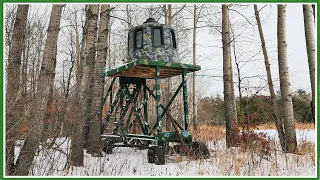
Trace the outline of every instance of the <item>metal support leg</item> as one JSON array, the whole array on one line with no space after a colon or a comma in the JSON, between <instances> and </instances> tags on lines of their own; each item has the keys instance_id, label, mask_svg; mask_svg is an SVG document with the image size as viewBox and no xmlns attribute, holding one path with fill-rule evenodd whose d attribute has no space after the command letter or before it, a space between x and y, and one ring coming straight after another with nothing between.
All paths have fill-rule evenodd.
<instances>
[{"instance_id":1,"label":"metal support leg","mask_svg":"<svg viewBox=\"0 0 320 180\"><path fill-rule=\"evenodd\" d=\"M183 91L183 95L184 111L184 118L185 126L185 130L188 130L188 102L187 87L186 75L186 71L184 68L182 71L182 75Z\"/></svg>"},{"instance_id":2,"label":"metal support leg","mask_svg":"<svg viewBox=\"0 0 320 180\"><path fill-rule=\"evenodd\" d=\"M149 123L148 120L148 105L147 101L148 99L147 92L147 88L145 83L143 86L144 94L144 98L143 102L145 102L143 105L144 109L144 113L145 125L145 132L148 132L149 127L148 124Z\"/></svg>"},{"instance_id":3,"label":"metal support leg","mask_svg":"<svg viewBox=\"0 0 320 180\"><path fill-rule=\"evenodd\" d=\"M124 137L124 118L123 120L124 114L124 101L125 91L124 93L125 87L124 88L125 84L124 84L120 81L120 90L121 88L120 101L119 105L120 107L120 114L119 123L120 133L123 139L124 143L127 143L125 142L126 140Z\"/></svg>"},{"instance_id":4,"label":"metal support leg","mask_svg":"<svg viewBox=\"0 0 320 180\"><path fill-rule=\"evenodd\" d=\"M159 66L156 66L155 71L156 88L156 104L157 102L156 106L157 122L157 127L158 125L157 131L158 129L158 133L159 135L162 130L161 115L161 109L160 98L161 90L160 83L161 85L160 74L160 70Z\"/></svg>"}]
</instances>

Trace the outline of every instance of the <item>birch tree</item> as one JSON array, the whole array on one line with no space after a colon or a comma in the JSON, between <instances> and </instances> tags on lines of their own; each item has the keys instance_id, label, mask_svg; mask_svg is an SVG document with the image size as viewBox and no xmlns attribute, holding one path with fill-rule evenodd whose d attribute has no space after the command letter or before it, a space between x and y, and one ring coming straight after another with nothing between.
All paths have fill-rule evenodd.
<instances>
[{"instance_id":1,"label":"birch tree","mask_svg":"<svg viewBox=\"0 0 320 180\"><path fill-rule=\"evenodd\" d=\"M8 67L7 78L8 76L6 91L6 152L5 150L6 158L6 175L12 175L14 166L14 143L17 138L17 132L19 120L19 105L21 100L19 97L19 92L21 96L21 92L20 81L21 58L23 50L24 50L25 34L29 5L18 5L17 12L14 24L11 43L11 47L9 51L8 62Z\"/></svg>"},{"instance_id":2,"label":"birch tree","mask_svg":"<svg viewBox=\"0 0 320 180\"><path fill-rule=\"evenodd\" d=\"M267 76L268 85L270 94L272 101L273 112L275 119L276 126L278 133L278 134L280 141L281 146L283 151L285 150L285 144L284 133L282 124L282 120L280 116L279 109L275 93L274 91L272 78L271 73L270 65L268 56L266 46L264 37L258 9L256 3L254 6L255 15L258 27L260 39L261 41L261 45L263 52L264 59L265 61L265 65Z\"/></svg>"},{"instance_id":3,"label":"birch tree","mask_svg":"<svg viewBox=\"0 0 320 180\"><path fill-rule=\"evenodd\" d=\"M92 121L90 125L89 133L88 146L88 152L92 154L97 156L101 155L102 148L101 147L101 137L100 130L102 117L103 103L103 96L105 80L104 74L106 65L106 61L108 46L107 39L108 35L109 17L110 5L101 5L100 20L98 36L97 53L97 57L94 70L94 85L93 90L92 113Z\"/></svg>"},{"instance_id":4,"label":"birch tree","mask_svg":"<svg viewBox=\"0 0 320 180\"><path fill-rule=\"evenodd\" d=\"M166 95L165 100L166 104L168 103L172 95L172 78L167 78L166 81L167 84L165 85L167 86L166 91ZM164 18L167 18L167 22L169 27L172 27L172 21L173 17L172 12L172 4L168 4L168 13L164 13L168 15L168 16ZM171 127L171 123L167 117L165 117L166 125L166 131L169 131ZM171 113L171 110L170 109L166 112Z\"/></svg>"},{"instance_id":5,"label":"birch tree","mask_svg":"<svg viewBox=\"0 0 320 180\"><path fill-rule=\"evenodd\" d=\"M284 126L285 132L285 140L286 152L295 152L297 149L297 145L294 116L292 101L292 97L290 89L290 85L288 65L287 56L286 30L286 5L279 4L278 7L277 31L278 51L278 63L279 69L280 85L281 95L282 101L281 101L283 109Z\"/></svg>"},{"instance_id":6,"label":"birch tree","mask_svg":"<svg viewBox=\"0 0 320 180\"><path fill-rule=\"evenodd\" d=\"M305 4L307 5L303 5L304 24L305 34L306 44L308 60L309 69L310 79L312 94L312 99L311 104L312 110L313 120L315 123L315 38L314 34L313 17L312 13L313 11L312 6L309 4Z\"/></svg>"},{"instance_id":7,"label":"birch tree","mask_svg":"<svg viewBox=\"0 0 320 180\"><path fill-rule=\"evenodd\" d=\"M197 111L196 94L196 72L193 72L193 105L193 126L195 131L197 131L198 127L197 120ZM196 42L197 20L197 9L196 5L194 5L194 9L193 16L194 14L193 21L194 19L193 24L193 65L196 65Z\"/></svg>"},{"instance_id":8,"label":"birch tree","mask_svg":"<svg viewBox=\"0 0 320 180\"><path fill-rule=\"evenodd\" d=\"M316 20L315 13L316 9L315 11L315 4L312 4L313 14L314 20L314 24Z\"/></svg>"},{"instance_id":9,"label":"birch tree","mask_svg":"<svg viewBox=\"0 0 320 180\"><path fill-rule=\"evenodd\" d=\"M77 95L75 105L76 106L80 107L79 112L75 112L75 121L72 128L71 141L71 149L70 164L73 166L83 166L83 160L84 140L85 136L84 131L84 124L90 120L90 110L89 103L92 102L92 91L90 91L92 80L96 49L95 43L96 43L97 30L98 10L99 5L89 5L88 14L87 12L88 20L88 30L86 38L85 57L83 72L81 79L80 91ZM90 130L90 123L89 128Z\"/></svg>"},{"instance_id":10,"label":"birch tree","mask_svg":"<svg viewBox=\"0 0 320 180\"><path fill-rule=\"evenodd\" d=\"M88 5L86 5L85 8L85 14L86 12L84 25L82 31L81 47L79 53L79 57L77 58L76 69L77 69L76 72L77 90L75 91L80 91L80 86L77 86L81 84L81 81L83 64L85 56L86 39L88 28ZM78 30L75 31L78 32Z\"/></svg>"},{"instance_id":11,"label":"birch tree","mask_svg":"<svg viewBox=\"0 0 320 180\"><path fill-rule=\"evenodd\" d=\"M55 74L58 35L60 30L60 23L63 5L53 5L52 8L49 24L47 32L47 36L41 68L38 83L36 95L32 105L30 122L29 125L29 131L16 164L14 175L25 176L29 175L29 170L33 162L34 157L35 153L39 146L39 142L41 141L42 137L43 124L50 92L54 82Z\"/></svg>"}]
</instances>

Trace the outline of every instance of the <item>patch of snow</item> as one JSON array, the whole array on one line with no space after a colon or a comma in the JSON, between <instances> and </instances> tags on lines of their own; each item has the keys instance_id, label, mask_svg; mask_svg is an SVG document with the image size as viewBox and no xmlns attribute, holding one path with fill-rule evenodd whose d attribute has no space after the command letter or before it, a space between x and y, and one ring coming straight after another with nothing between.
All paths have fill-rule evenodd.
<instances>
[{"instance_id":1,"label":"patch of snow","mask_svg":"<svg viewBox=\"0 0 320 180\"><path fill-rule=\"evenodd\" d=\"M30 175L37 176L310 176L315 177L315 161L314 155L310 154L301 155L291 154L285 154L278 150L272 150L271 155L266 158L259 155L253 152L243 152L238 148L226 148L225 140L211 141L206 143L211 153L211 158L205 159L191 160L181 156L170 156L166 157L166 165L160 165L151 164L147 162L147 150L140 150L136 148L114 148L112 154L106 154L102 157L92 157L84 151L84 167L69 167L67 162L70 151L70 139L66 138L58 138L51 149L39 147L40 151L34 159L34 163L30 171ZM299 143L310 141L314 143L315 132L311 130L305 131L297 130L297 138ZM275 130L260 130L256 132L262 132L267 133L270 138L277 140L277 134ZM21 147L16 145L16 152L19 153ZM19 144L23 143L22 140Z\"/></svg>"},{"instance_id":2,"label":"patch of snow","mask_svg":"<svg viewBox=\"0 0 320 180\"><path fill-rule=\"evenodd\" d=\"M302 143L309 142L315 143L315 130L296 130L296 136L298 145L301 145ZM262 130L257 130L253 131L258 133L261 132L268 134L269 139L274 140L278 142L279 142L279 138L277 130L273 129L264 129Z\"/></svg>"}]
</instances>

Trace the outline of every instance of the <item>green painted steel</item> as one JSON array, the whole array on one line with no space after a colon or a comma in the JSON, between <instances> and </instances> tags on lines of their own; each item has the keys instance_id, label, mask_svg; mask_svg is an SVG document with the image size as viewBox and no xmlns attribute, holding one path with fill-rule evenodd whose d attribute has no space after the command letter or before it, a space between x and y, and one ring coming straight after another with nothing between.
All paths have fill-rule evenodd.
<instances>
[{"instance_id":1,"label":"green painted steel","mask_svg":"<svg viewBox=\"0 0 320 180\"><path fill-rule=\"evenodd\" d=\"M156 95L154 95L152 91L148 88L146 89L148 90L150 95L156 99ZM175 120L174 121L174 122L179 128L181 131L183 129L179 123ZM157 124L155 124L151 130L149 134L150 135L151 135L153 131L157 126ZM165 109L165 108L161 103L160 105L163 110ZM172 118L171 114L169 118ZM167 115L168 117L168 112Z\"/></svg>"},{"instance_id":2,"label":"green painted steel","mask_svg":"<svg viewBox=\"0 0 320 180\"><path fill-rule=\"evenodd\" d=\"M129 116L128 116L126 124L127 124L126 128L126 132L128 132L133 124L133 122L130 123L130 121L132 117L133 112L134 112L133 108L132 107L129 113Z\"/></svg>"},{"instance_id":3,"label":"green painted steel","mask_svg":"<svg viewBox=\"0 0 320 180\"><path fill-rule=\"evenodd\" d=\"M114 102L110 101L110 109L107 114L107 116L104 121L101 128L101 133L103 133L106 126L109 122L111 116L117 103L118 103L119 99L118 96L119 98L118 94L119 95L121 90L118 90L116 97L117 98L113 101Z\"/></svg>"},{"instance_id":4,"label":"green painted steel","mask_svg":"<svg viewBox=\"0 0 320 180\"><path fill-rule=\"evenodd\" d=\"M174 94L163 111L161 115L161 117L162 119L164 115L170 107L172 103L176 97L182 87L183 83L181 83L177 90L176 90Z\"/></svg>"},{"instance_id":5,"label":"green painted steel","mask_svg":"<svg viewBox=\"0 0 320 180\"><path fill-rule=\"evenodd\" d=\"M188 128L188 102L187 87L186 74L186 70L184 69L182 69L182 75L183 91L183 96L184 110L184 114L185 130L189 129Z\"/></svg>"},{"instance_id":6,"label":"green painted steel","mask_svg":"<svg viewBox=\"0 0 320 180\"><path fill-rule=\"evenodd\" d=\"M160 70L159 66L156 66L155 69L155 77L156 85L155 83L156 89L156 108L157 122L157 126L158 132L159 134L162 130L161 111L160 100L161 94L161 90L160 83L161 85L160 74Z\"/></svg>"},{"instance_id":7,"label":"green painted steel","mask_svg":"<svg viewBox=\"0 0 320 180\"><path fill-rule=\"evenodd\" d=\"M158 146L165 148L167 142L180 142L183 144L190 144L192 141L192 137L191 133L188 129L188 104L187 85L186 74L189 72L200 70L200 66L170 62L138 60L127 64L115 69L108 71L105 75L114 77L107 92L107 96L110 96L110 108L108 112L107 117L102 125L104 129L110 120L114 115L116 127L113 132L114 135L120 136L125 145L129 142L129 137L144 139L156 140ZM163 75L169 71L174 69L174 74L178 74L182 76L182 81L165 107L161 102L161 78L171 75ZM151 90L146 84L147 77L136 77L131 69L129 73L121 73L125 75L131 74L133 76L117 76L117 74L127 70L136 66L142 66L152 68L153 73L150 77L155 78L155 84ZM173 118L171 114L167 112L178 95L181 90L183 97L184 114L183 119L179 122ZM151 125L149 124L148 113L148 101L152 96L156 102L156 122ZM169 118L175 127L175 131L162 132L162 120L165 115ZM119 89L114 99L112 95L117 77L119 80ZM142 131L143 135L135 134L133 127L136 123L140 124L138 126ZM120 110L120 116L116 114ZM128 134L133 131L134 134ZM166 72L162 70L166 68ZM106 100L109 97L105 97Z\"/></svg>"},{"instance_id":8,"label":"green painted steel","mask_svg":"<svg viewBox=\"0 0 320 180\"><path fill-rule=\"evenodd\" d=\"M119 124L116 125L119 125L121 137L122 136L124 135L124 122L123 118L125 113L124 110L124 104L123 106L125 93L124 90L124 84L120 82L121 91L120 98L120 105L119 103L120 111L120 115Z\"/></svg>"},{"instance_id":9,"label":"green painted steel","mask_svg":"<svg viewBox=\"0 0 320 180\"><path fill-rule=\"evenodd\" d=\"M180 140L178 135L176 131L166 131L168 132L164 132L160 133L160 135L165 141L170 142L179 142ZM190 131L186 130L181 130L180 134L184 142L188 144L191 142L192 142L192 135Z\"/></svg>"},{"instance_id":10,"label":"green painted steel","mask_svg":"<svg viewBox=\"0 0 320 180\"><path fill-rule=\"evenodd\" d=\"M201 67L196 65L186 64L181 63L177 63L162 61L154 61L142 60L138 60L126 64L117 68L112 69L105 73L105 76L114 76L119 73L129 69L135 66L143 66L153 68L159 67L157 68L174 69L185 69L190 72L197 71L201 69Z\"/></svg>"},{"instance_id":11,"label":"green painted steel","mask_svg":"<svg viewBox=\"0 0 320 180\"><path fill-rule=\"evenodd\" d=\"M140 93L142 85L140 84L138 84L135 90L136 92L131 98L131 96L129 91L127 87L125 87L125 93L129 95L128 97L130 100L130 102L133 102L131 108L131 109L128 120L127 121L127 125L126 129L127 131L131 128L134 123L134 121L138 120L140 126L144 134L148 134L146 126L144 122L145 122L145 118L142 116L141 115L141 108L138 108L136 102L137 104L137 99ZM134 119L128 126L128 124L132 115L133 112L135 117ZM143 122L141 121L144 120Z\"/></svg>"},{"instance_id":12,"label":"green painted steel","mask_svg":"<svg viewBox=\"0 0 320 180\"><path fill-rule=\"evenodd\" d=\"M139 83L131 94L127 86L124 86L124 91L127 96L129 100L127 101L130 103L126 104L126 108L129 109L129 107L132 103L131 109L128 120L127 119L126 127L124 129L126 133L129 129L130 129L128 123L129 122L130 122L132 114L135 110L136 109L136 105L137 99L139 95L141 87L141 86ZM135 118L131 123L131 124L135 124L134 123Z\"/></svg>"}]
</instances>

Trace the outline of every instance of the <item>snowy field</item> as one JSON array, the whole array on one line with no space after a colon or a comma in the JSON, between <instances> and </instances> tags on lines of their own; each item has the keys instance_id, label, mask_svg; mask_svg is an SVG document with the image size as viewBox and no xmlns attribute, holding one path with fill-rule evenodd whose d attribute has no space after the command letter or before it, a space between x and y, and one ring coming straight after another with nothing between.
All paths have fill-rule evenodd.
<instances>
[{"instance_id":1,"label":"snowy field","mask_svg":"<svg viewBox=\"0 0 320 180\"><path fill-rule=\"evenodd\" d=\"M161 165L149 164L147 161L147 150L141 150L134 148L114 148L113 154L105 154L104 157L93 157L85 152L84 167L68 167L67 159L70 149L70 140L66 138L60 138L56 140L56 145L50 149L44 149L39 152L35 159L30 175L37 176L310 176L315 177L315 156L314 152L306 153L302 155L292 154L285 154L281 152L279 145L275 145L276 148L272 150L270 156L264 157L254 152L244 152L237 148L226 149L225 140L206 142L211 153L211 157L207 159L202 159L194 160L179 156L174 156L166 157L166 165ZM297 137L299 146L307 142L315 143L315 130L297 130ZM266 132L271 139L277 141L277 134L275 130L260 130L258 132ZM16 152L20 152L20 147L16 146Z\"/></svg>"},{"instance_id":2,"label":"snowy field","mask_svg":"<svg viewBox=\"0 0 320 180\"><path fill-rule=\"evenodd\" d=\"M297 141L298 145L300 145L306 142L310 142L314 143L315 141L316 135L314 130L297 130L296 133ZM274 129L266 129L262 130L255 130L255 132L262 132L267 134L269 139L279 142L278 134L276 130Z\"/></svg>"}]
</instances>

